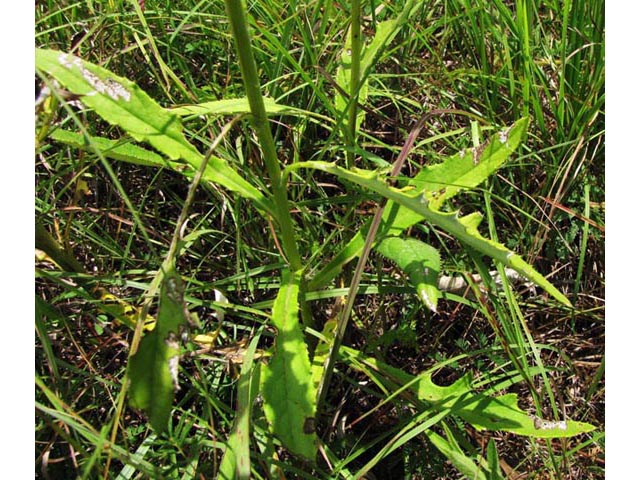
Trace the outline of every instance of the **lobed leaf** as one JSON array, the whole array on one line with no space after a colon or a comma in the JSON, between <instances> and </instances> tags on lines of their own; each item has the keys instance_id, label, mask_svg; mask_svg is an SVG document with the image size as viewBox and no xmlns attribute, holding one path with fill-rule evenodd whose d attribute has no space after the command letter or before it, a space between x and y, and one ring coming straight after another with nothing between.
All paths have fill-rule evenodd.
<instances>
[{"instance_id":1,"label":"lobed leaf","mask_svg":"<svg viewBox=\"0 0 640 480\"><path fill-rule=\"evenodd\" d=\"M548 292L552 296L564 305L571 306L569 300L547 280L531 266L520 257L501 244L492 240L484 238L477 229L482 217L478 212L460 218L457 213L444 213L432 209L423 192L413 193L408 193L388 185L382 180L376 172L359 170L347 170L332 163L316 161L298 163L295 168L312 168L331 173L341 178L362 186L418 214L422 218L445 231L470 247L513 269Z\"/></svg>"},{"instance_id":2,"label":"lobed leaf","mask_svg":"<svg viewBox=\"0 0 640 480\"><path fill-rule=\"evenodd\" d=\"M315 416L315 392L313 386L309 356L298 318L301 274L284 271L281 286L273 307L272 320L278 331L274 354L269 364L262 373L263 381L261 390L264 398L264 411L275 433L289 450L315 462L316 450L316 436L313 427Z\"/></svg>"},{"instance_id":3,"label":"lobed leaf","mask_svg":"<svg viewBox=\"0 0 640 480\"><path fill-rule=\"evenodd\" d=\"M498 170L521 143L527 133L528 118L524 117L516 122L510 127L502 129L491 137L484 143L476 147L466 149L449 157L442 163L426 167L417 174L409 183L424 192L432 208L438 211L445 200L452 198L461 191L478 186Z\"/></svg>"},{"instance_id":4,"label":"lobed leaf","mask_svg":"<svg viewBox=\"0 0 640 480\"><path fill-rule=\"evenodd\" d=\"M520 144L526 132L528 119L524 118L517 121L510 127L492 136L483 148L471 148L449 157L440 164L425 167L414 177L407 181L407 186L417 192L422 192L425 199L429 198L431 207L440 207L445 200L464 190L477 186L498 170ZM311 288L319 288L327 284L340 273L344 265L360 255L364 246L365 233L369 227L367 223L315 277L311 283ZM423 215L392 201L385 206L378 238L393 235L401 235L403 231L424 219Z\"/></svg>"},{"instance_id":5,"label":"lobed leaf","mask_svg":"<svg viewBox=\"0 0 640 480\"><path fill-rule=\"evenodd\" d=\"M466 149L456 154L450 156L441 163L425 167L412 178L408 180L407 185L422 193L433 210L439 210L445 200L452 198L462 191L477 187L497 171L521 143L525 136L529 118L525 117L515 122L511 127L506 128L495 134L481 146ZM423 219L420 214L400 205L391 203L386 206L383 218L383 229L395 234L399 233Z\"/></svg>"},{"instance_id":6,"label":"lobed leaf","mask_svg":"<svg viewBox=\"0 0 640 480\"><path fill-rule=\"evenodd\" d=\"M365 373L375 381L394 391L407 389L415 395L411 400L414 405L422 409L434 409L458 416L466 421L478 430L507 431L520 435L541 438L554 438L569 437L595 430L594 426L586 423L569 420L561 421L542 420L525 412L519 407L516 394L510 394L494 397L481 393L477 393L472 390L472 378L469 372L449 386L441 386L434 383L429 372L414 376L399 369L372 358L366 358L358 351L341 346L341 354L352 367Z\"/></svg>"}]
</instances>

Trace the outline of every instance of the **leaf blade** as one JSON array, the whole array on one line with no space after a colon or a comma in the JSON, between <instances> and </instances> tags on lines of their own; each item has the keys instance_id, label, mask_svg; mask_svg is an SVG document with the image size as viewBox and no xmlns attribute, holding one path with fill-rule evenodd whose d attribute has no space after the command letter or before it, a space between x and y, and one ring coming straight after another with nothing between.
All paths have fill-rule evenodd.
<instances>
[{"instance_id":1,"label":"leaf blade","mask_svg":"<svg viewBox=\"0 0 640 480\"><path fill-rule=\"evenodd\" d=\"M437 312L437 304L442 295L438 287L438 277L440 270L440 255L437 249L417 239L392 236L383 239L376 245L375 250L398 265L408 276L411 284L415 287L419 297L425 305L433 312Z\"/></svg>"},{"instance_id":2,"label":"leaf blade","mask_svg":"<svg viewBox=\"0 0 640 480\"><path fill-rule=\"evenodd\" d=\"M297 168L313 168L333 174L341 178L365 187L398 204L416 213L426 220L454 236L460 241L480 252L513 269L548 292L554 298L566 306L572 307L571 302L555 287L522 258L499 243L483 237L477 228L482 217L478 212L459 218L457 213L446 213L431 209L429 203L421 192L410 194L387 185L376 172L361 170L347 170L332 163L317 161L310 161L297 164Z\"/></svg>"},{"instance_id":3,"label":"leaf blade","mask_svg":"<svg viewBox=\"0 0 640 480\"><path fill-rule=\"evenodd\" d=\"M182 280L172 267L165 275L161 289L157 323L153 331L144 336L141 341L137 352L130 358L128 374L130 381L130 396L129 401L132 407L146 411L153 429L158 433L165 432L170 416L175 392L178 388L178 367L180 352L179 340L187 326L189 320L183 298Z\"/></svg>"},{"instance_id":4,"label":"leaf blade","mask_svg":"<svg viewBox=\"0 0 640 480\"><path fill-rule=\"evenodd\" d=\"M308 426L315 419L315 394L312 382L310 361L298 319L299 306L298 301L301 278L301 273L283 272L282 285L274 304L272 318L274 324L278 330L275 352L268 366L264 369L262 389L265 413L276 434L289 450L310 460L315 461L316 448L316 436L314 431L309 431Z\"/></svg>"},{"instance_id":5,"label":"leaf blade","mask_svg":"<svg viewBox=\"0 0 640 480\"><path fill-rule=\"evenodd\" d=\"M36 67L54 78L70 91L79 96L80 101L110 123L121 127L137 141L146 142L173 161L183 160L195 171L203 161L203 157L193 145L187 141L183 134L181 120L177 115L163 108L134 83L116 75L105 69L67 53L53 50L36 48ZM208 179L254 201L259 207L268 212L272 211L273 207L260 191L244 179L222 159L212 154L206 169Z\"/></svg>"},{"instance_id":6,"label":"leaf blade","mask_svg":"<svg viewBox=\"0 0 640 480\"><path fill-rule=\"evenodd\" d=\"M558 422L541 420L523 411L518 405L517 394L509 394L493 397L484 393L474 392L472 388L472 376L470 372L464 375L449 386L440 386L433 382L431 373L426 372L416 376L409 374L398 368L393 367L373 358L367 358L358 351L342 346L340 352L351 367L363 372L391 390L410 389L417 396L411 401L420 409L434 409L461 417L477 430L506 431L519 435L540 438L565 438L592 431L596 428L586 423L569 420ZM425 402L421 407L420 401Z\"/></svg>"}]
</instances>

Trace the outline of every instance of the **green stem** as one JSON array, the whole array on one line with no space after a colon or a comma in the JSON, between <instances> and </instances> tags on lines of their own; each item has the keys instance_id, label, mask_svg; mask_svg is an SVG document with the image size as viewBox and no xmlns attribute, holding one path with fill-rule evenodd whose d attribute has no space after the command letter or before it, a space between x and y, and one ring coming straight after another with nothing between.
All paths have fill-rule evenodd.
<instances>
[{"instance_id":1,"label":"green stem","mask_svg":"<svg viewBox=\"0 0 640 480\"><path fill-rule=\"evenodd\" d=\"M351 26L350 30L351 40L351 67L350 90L350 101L348 121L348 134L347 139L348 143L347 156L347 168L350 169L354 167L355 159L356 133L356 126L358 111L358 104L360 85L362 39L361 20L361 7L360 0L352 0L351 5Z\"/></svg>"},{"instance_id":2,"label":"green stem","mask_svg":"<svg viewBox=\"0 0 640 480\"><path fill-rule=\"evenodd\" d=\"M274 140L270 128L261 91L257 69L251 48L251 43L246 22L247 14L244 1L240 0L225 0L226 8L240 63L241 72L252 114L252 123L263 151L265 165L272 184L272 190L275 206L276 220L280 228L283 251L292 270L297 271L302 268L302 261L296 244L292 219L290 214L286 188L282 175L278 159Z\"/></svg>"}]
</instances>

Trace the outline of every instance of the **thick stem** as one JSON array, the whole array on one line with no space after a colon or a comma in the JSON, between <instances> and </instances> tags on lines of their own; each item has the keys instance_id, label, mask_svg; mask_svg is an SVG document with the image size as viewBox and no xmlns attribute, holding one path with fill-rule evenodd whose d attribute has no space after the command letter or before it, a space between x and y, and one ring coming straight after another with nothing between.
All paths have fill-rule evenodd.
<instances>
[{"instance_id":1,"label":"thick stem","mask_svg":"<svg viewBox=\"0 0 640 480\"><path fill-rule=\"evenodd\" d=\"M251 48L251 42L247 28L246 17L247 13L243 0L225 0L226 8L237 50L243 79L252 115L252 122L262 149L265 165L272 184L272 190L277 216L276 220L280 229L283 251L292 270L296 271L302 269L302 261L296 244L292 218L289 212L289 207L285 184L283 180L274 141L268 120L260 87L258 72Z\"/></svg>"}]
</instances>

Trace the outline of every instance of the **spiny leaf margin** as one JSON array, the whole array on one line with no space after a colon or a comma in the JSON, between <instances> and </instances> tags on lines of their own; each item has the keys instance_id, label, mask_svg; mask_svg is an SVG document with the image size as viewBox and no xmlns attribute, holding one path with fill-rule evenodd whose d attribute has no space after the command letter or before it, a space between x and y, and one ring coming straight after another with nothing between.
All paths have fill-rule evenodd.
<instances>
[{"instance_id":1,"label":"spiny leaf margin","mask_svg":"<svg viewBox=\"0 0 640 480\"><path fill-rule=\"evenodd\" d=\"M345 169L333 163L318 161L309 161L293 165L294 168L311 168L333 174L340 178L367 188L394 202L415 212L432 224L442 229L470 247L513 269L548 292L553 297L564 305L571 307L570 301L545 278L519 256L498 242L482 237L477 228L483 216L476 212L460 218L458 212L446 213L434 210L430 206L423 193L409 193L390 186L383 180L378 172L358 169L350 170Z\"/></svg>"}]
</instances>

